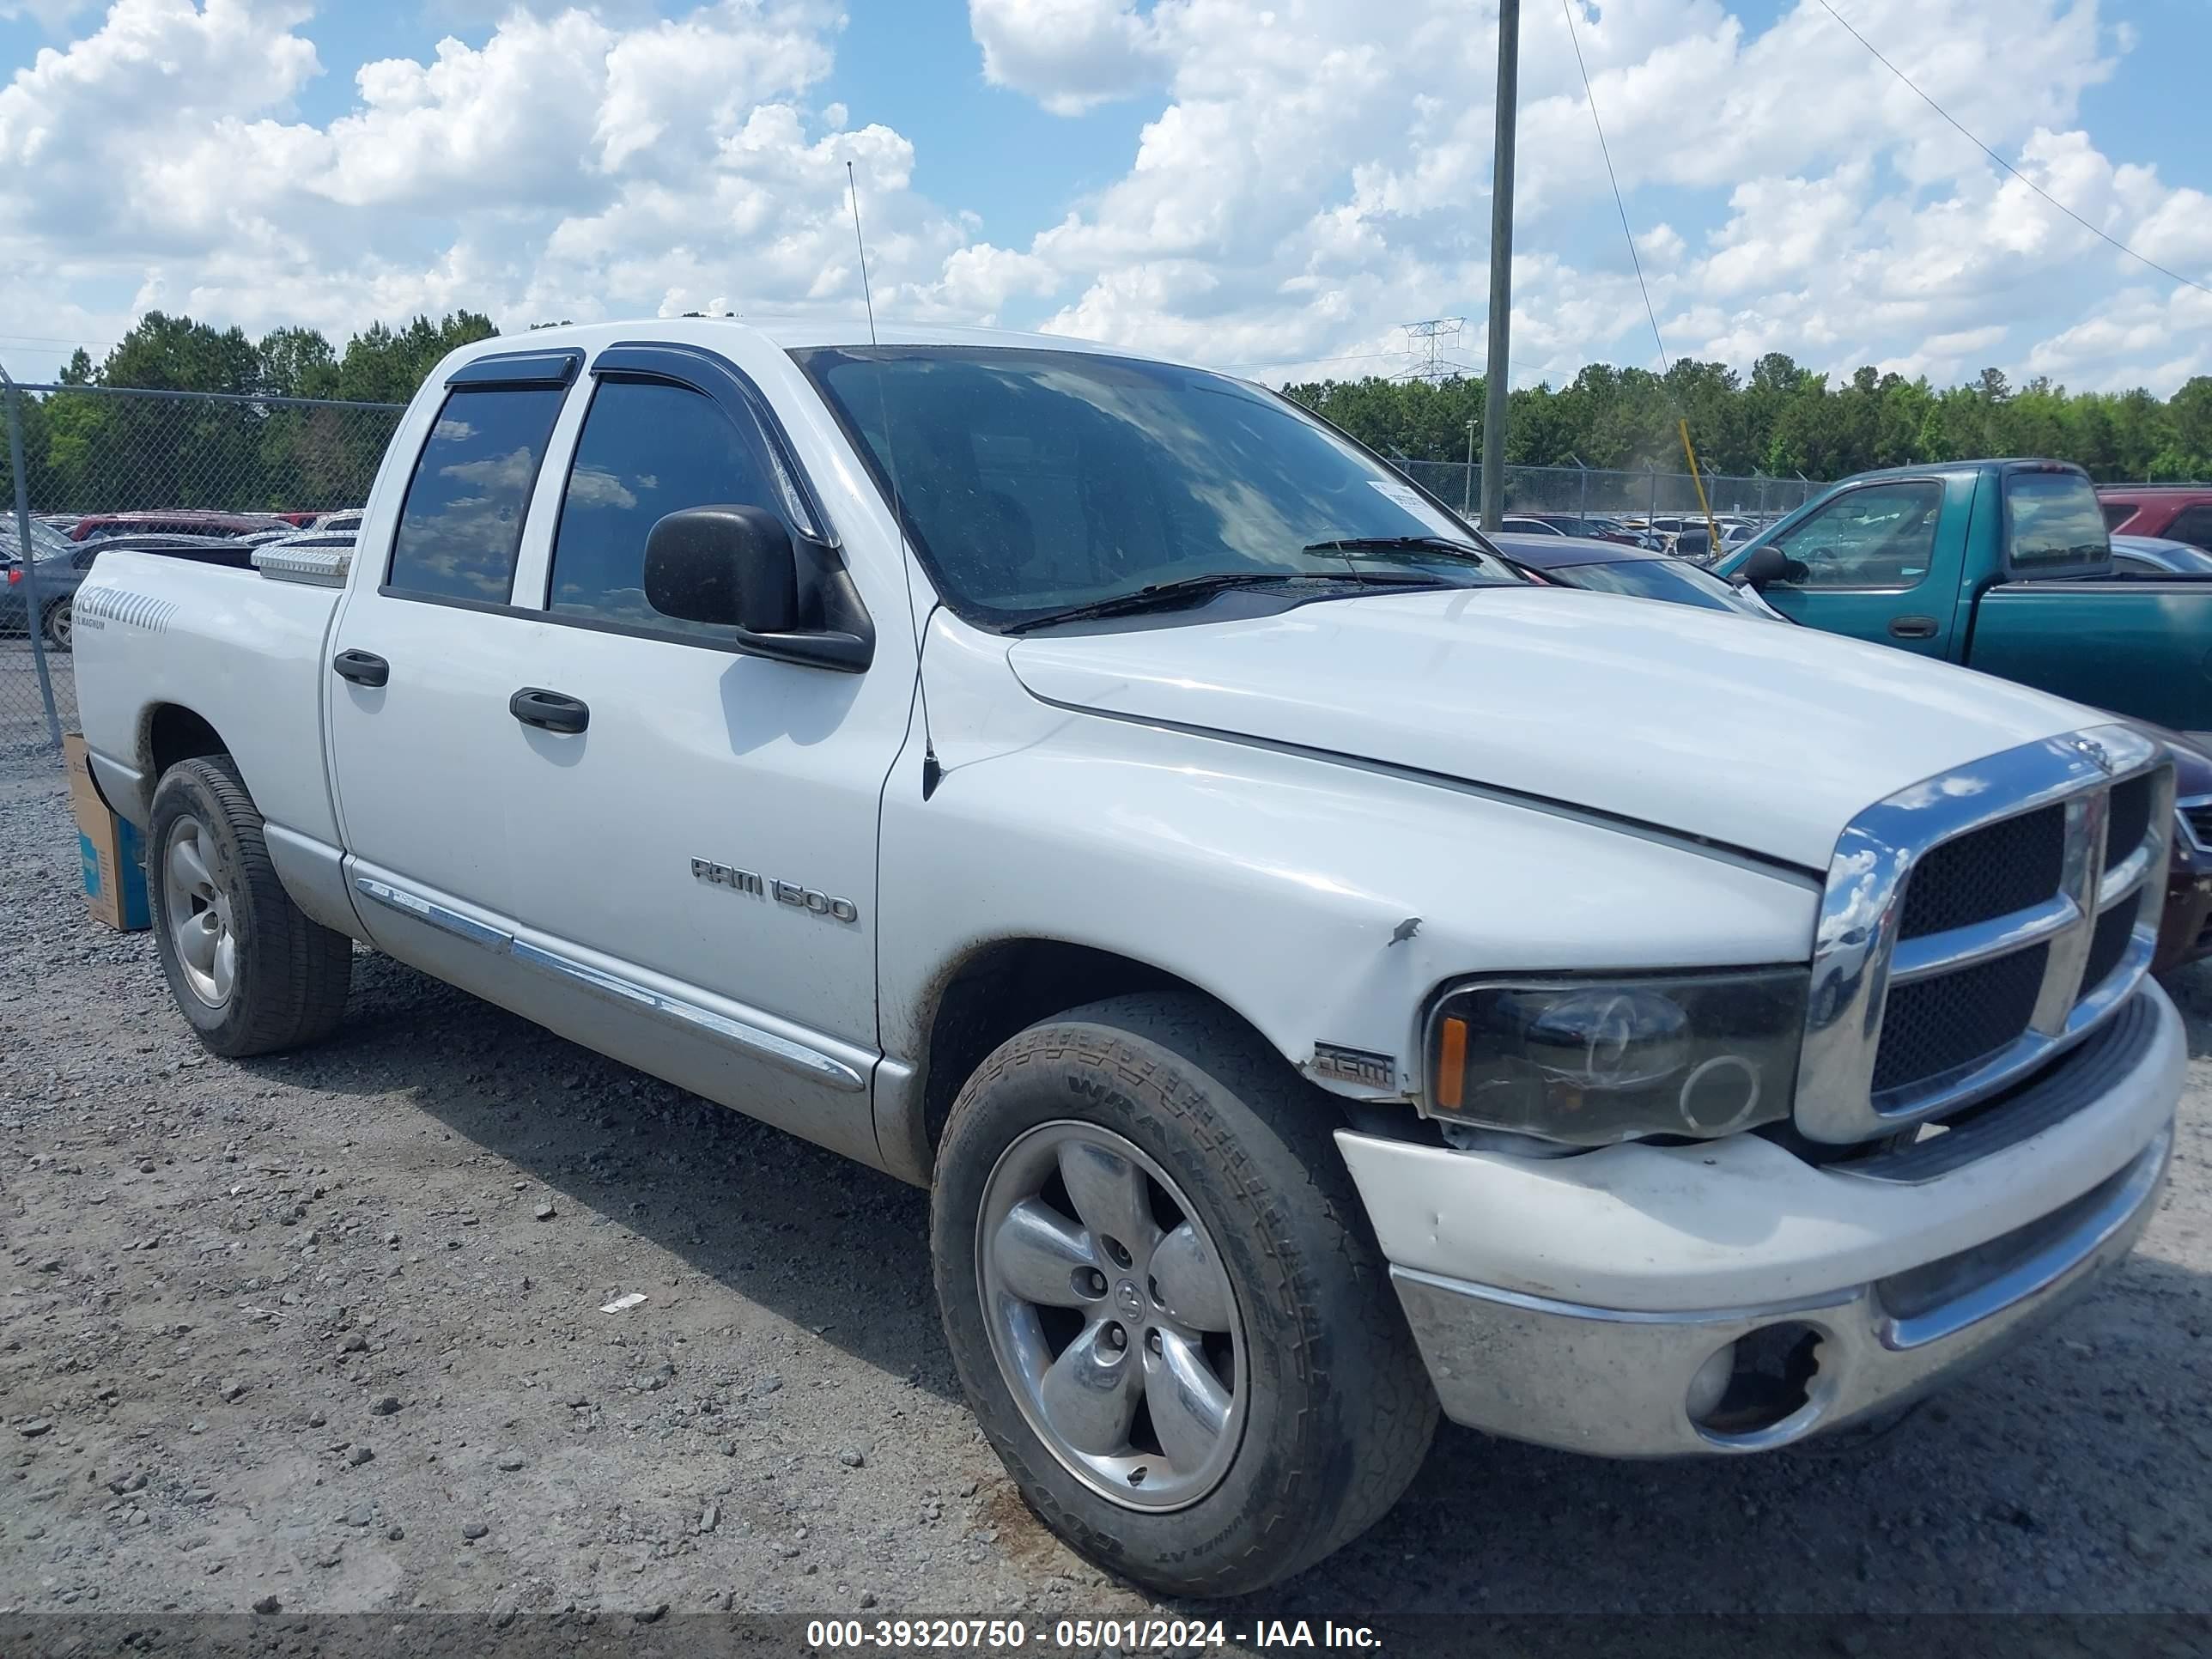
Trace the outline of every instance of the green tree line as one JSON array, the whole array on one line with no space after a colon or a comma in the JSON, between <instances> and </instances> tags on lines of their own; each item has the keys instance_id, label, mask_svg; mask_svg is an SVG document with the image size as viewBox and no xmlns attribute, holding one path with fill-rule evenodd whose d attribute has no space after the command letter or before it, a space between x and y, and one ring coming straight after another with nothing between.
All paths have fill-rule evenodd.
<instances>
[{"instance_id":1,"label":"green tree line","mask_svg":"<svg viewBox=\"0 0 2212 1659\"><path fill-rule=\"evenodd\" d=\"M421 315L398 329L379 323L349 338L342 352L314 329L275 329L256 342L235 327L222 331L185 317L149 312L98 363L81 347L57 377L60 390L21 398L29 497L33 511L110 511L148 507L198 507L244 510L316 510L362 503L399 414L398 408L298 407L261 399L301 398L404 405L444 355L458 345L498 333L489 317L461 310L434 322ZM79 387L225 393L241 401L137 398L66 389Z\"/></svg>"},{"instance_id":2,"label":"green tree line","mask_svg":"<svg viewBox=\"0 0 2212 1659\"><path fill-rule=\"evenodd\" d=\"M2072 460L2104 482L2212 478L2212 376L2196 376L2164 402L2145 391L2073 393L2040 376L2017 389L1995 368L1969 384L1943 389L1864 366L1839 385L1778 352L1760 358L1747 379L1720 362L1677 362L1666 374L1593 363L1562 388L1543 385L1511 392L1505 450L1509 464L1680 471L1686 469L1677 422L1686 418L1700 469L1711 473L1833 479L1876 467L2010 454ZM1371 378L1291 385L1285 392L1382 452L1416 461L1463 461L1481 428L1485 384L1477 377L1430 381Z\"/></svg>"},{"instance_id":3,"label":"green tree line","mask_svg":"<svg viewBox=\"0 0 2212 1659\"><path fill-rule=\"evenodd\" d=\"M447 350L499 332L489 316L461 311L364 329L339 349L313 328L280 327L258 338L158 312L149 313L97 363L81 348L57 378L64 389L23 399L26 456L33 509L83 511L178 506L306 510L361 503L397 420L397 410L296 407L259 400L281 398L404 405ZM1991 455L2034 455L2075 460L2102 481L2212 477L2212 377L2197 376L2163 402L2146 391L2072 393L2041 377L2015 389L1993 368L1969 384L1944 388L1864 366L1838 385L1778 352L1760 358L1747 378L1721 363L1678 361L1666 374L1592 363L1564 386L1540 386L1512 392L1505 453L1510 464L1678 472L1685 467L1677 422L1686 419L1702 469L1711 473L1828 479L1879 466ZM1291 385L1285 392L1382 452L1418 462L1463 460L1480 429L1485 387L1478 377L1424 381L1371 378ZM209 403L73 393L71 386L224 392L247 401Z\"/></svg>"}]
</instances>

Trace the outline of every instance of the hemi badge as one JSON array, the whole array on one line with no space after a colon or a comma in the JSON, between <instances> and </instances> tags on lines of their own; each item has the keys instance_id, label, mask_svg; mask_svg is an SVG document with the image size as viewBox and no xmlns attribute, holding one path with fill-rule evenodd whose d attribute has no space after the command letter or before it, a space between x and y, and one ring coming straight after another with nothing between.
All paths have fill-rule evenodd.
<instances>
[{"instance_id":1,"label":"hemi badge","mask_svg":"<svg viewBox=\"0 0 2212 1659\"><path fill-rule=\"evenodd\" d=\"M1391 1091L1397 1089L1397 1069L1395 1055L1316 1042L1310 1071L1318 1079Z\"/></svg>"}]
</instances>

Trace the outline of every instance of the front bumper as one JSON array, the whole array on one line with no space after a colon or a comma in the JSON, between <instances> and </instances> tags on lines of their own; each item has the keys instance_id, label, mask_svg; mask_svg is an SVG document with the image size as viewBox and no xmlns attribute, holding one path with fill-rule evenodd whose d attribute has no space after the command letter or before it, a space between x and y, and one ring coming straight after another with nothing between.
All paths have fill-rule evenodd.
<instances>
[{"instance_id":1,"label":"front bumper","mask_svg":"<svg viewBox=\"0 0 2212 1659\"><path fill-rule=\"evenodd\" d=\"M1624 1147L1551 1161L1454 1152L1342 1132L1338 1136L1392 1268L1392 1279L1448 1417L1487 1432L1601 1455L1643 1456L1761 1450L1887 1412L2018 1340L2126 1255L2156 1206L2172 1144L2172 1116L2185 1062L2179 1018L2156 986L2145 985L2147 1036L2098 1085L2094 1100L2015 1143L1924 1180L1905 1182L1823 1170L1755 1136L1686 1148ZM1771 1413L1692 1415L1700 1368L1747 1337L1740 1354L1793 1340L1811 1360ZM2045 1075L2064 1084L2064 1058Z\"/></svg>"}]
</instances>

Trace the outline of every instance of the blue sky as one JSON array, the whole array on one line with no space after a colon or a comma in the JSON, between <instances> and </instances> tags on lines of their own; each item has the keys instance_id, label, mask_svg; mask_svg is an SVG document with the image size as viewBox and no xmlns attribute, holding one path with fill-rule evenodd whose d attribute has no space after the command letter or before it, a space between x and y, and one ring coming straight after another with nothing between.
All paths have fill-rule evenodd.
<instances>
[{"instance_id":1,"label":"blue sky","mask_svg":"<svg viewBox=\"0 0 2212 1659\"><path fill-rule=\"evenodd\" d=\"M859 293L841 229L844 161L859 167L884 307L911 315L1078 332L1279 377L1401 369L1411 360L1399 324L1426 315L1466 316L1462 361L1478 359L1487 246L1492 12L1461 0L719 0L710 4L246 0L0 0L0 211L16 229L0 252L0 349L20 374L46 374L72 341L99 345L152 304L257 330L301 320L339 337L373 320L466 303L505 322L696 308L851 310ZM2080 386L2175 385L2212 368L2212 297L2130 263L2010 180L1868 57L1814 0L1575 0L1575 16L1668 351L1747 365L1768 349L1841 374L1863 362L1954 380L1990 363ZM2199 111L2212 6L2198 0L1835 0L1836 8L2002 155L2106 233L2212 287L2212 141ZM1586 361L1656 361L1560 15L1541 3L1524 11L1515 378L1565 380Z\"/></svg>"}]
</instances>

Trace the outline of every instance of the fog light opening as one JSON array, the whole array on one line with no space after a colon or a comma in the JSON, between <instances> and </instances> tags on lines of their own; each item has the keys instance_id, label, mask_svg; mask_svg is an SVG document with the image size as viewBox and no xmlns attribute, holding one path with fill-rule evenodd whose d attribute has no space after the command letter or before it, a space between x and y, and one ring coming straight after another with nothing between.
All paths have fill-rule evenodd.
<instances>
[{"instance_id":1,"label":"fog light opening","mask_svg":"<svg viewBox=\"0 0 2212 1659\"><path fill-rule=\"evenodd\" d=\"M1702 1431L1717 1437L1738 1437L1758 1434L1787 1420L1809 1405L1811 1386L1819 1368L1820 1332L1808 1325L1786 1322L1760 1328L1714 1353L1694 1374L1686 1396L1686 1412Z\"/></svg>"}]
</instances>

